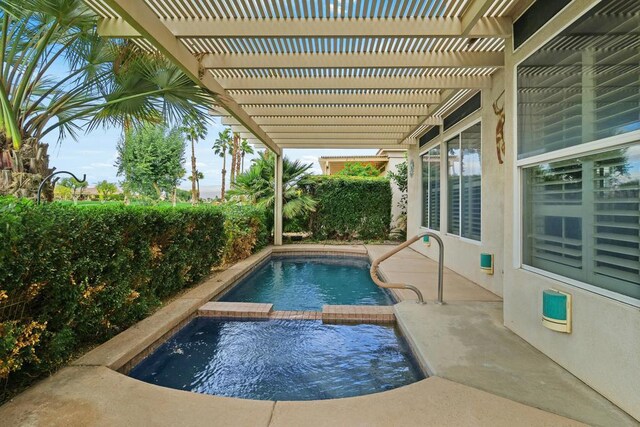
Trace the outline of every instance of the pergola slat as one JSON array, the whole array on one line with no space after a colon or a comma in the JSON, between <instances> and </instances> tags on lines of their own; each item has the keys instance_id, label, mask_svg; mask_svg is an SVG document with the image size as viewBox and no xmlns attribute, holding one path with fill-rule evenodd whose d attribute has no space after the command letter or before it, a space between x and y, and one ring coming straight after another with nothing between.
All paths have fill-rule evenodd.
<instances>
[{"instance_id":1,"label":"pergola slat","mask_svg":"<svg viewBox=\"0 0 640 427\"><path fill-rule=\"evenodd\" d=\"M201 63L204 68L212 69L225 68L336 68L393 68L412 67L435 68L453 68L502 67L504 63L504 56L502 52L426 52L424 53L382 53L378 54L360 53L338 54L315 54L311 53L299 54L232 54L228 55L206 54L202 57Z\"/></svg>"},{"instance_id":2,"label":"pergola slat","mask_svg":"<svg viewBox=\"0 0 640 427\"><path fill-rule=\"evenodd\" d=\"M234 37L354 37L362 36L379 37L414 37L418 38L435 37L445 38L467 36L476 38L487 37L496 37L505 38L511 36L511 22L510 18L479 17L465 35L465 19L455 18L404 17L398 18L329 19L324 18L304 19L285 19L279 18L257 19L224 19L206 18L162 19L161 22L177 37L203 37L207 38ZM99 34L105 37L140 37L139 33L130 25L121 19L110 17L101 20L98 28Z\"/></svg>"}]
</instances>

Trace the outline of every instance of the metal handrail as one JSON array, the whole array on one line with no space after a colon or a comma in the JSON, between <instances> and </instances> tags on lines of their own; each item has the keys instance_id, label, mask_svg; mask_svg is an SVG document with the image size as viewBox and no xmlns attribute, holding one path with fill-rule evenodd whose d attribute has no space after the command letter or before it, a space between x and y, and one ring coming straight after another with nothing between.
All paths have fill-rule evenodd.
<instances>
[{"instance_id":1,"label":"metal handrail","mask_svg":"<svg viewBox=\"0 0 640 427\"><path fill-rule=\"evenodd\" d=\"M420 233L404 242L382 256L373 261L370 270L370 274L372 279L376 285L383 288L402 289L407 289L416 293L418 298L418 303L425 304L422 292L413 285L402 283L387 283L380 280L377 273L378 272L379 264L425 236L433 237L437 242L439 247L438 284L437 299L438 304L443 304L443 279L444 257L444 249L442 239L436 234L430 231L426 231Z\"/></svg>"}]
</instances>

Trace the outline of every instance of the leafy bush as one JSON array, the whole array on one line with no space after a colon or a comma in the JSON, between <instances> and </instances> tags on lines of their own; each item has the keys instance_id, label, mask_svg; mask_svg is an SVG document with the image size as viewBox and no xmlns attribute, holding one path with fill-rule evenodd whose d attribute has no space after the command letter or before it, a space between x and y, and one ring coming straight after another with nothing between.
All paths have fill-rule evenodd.
<instances>
[{"instance_id":1,"label":"leafy bush","mask_svg":"<svg viewBox=\"0 0 640 427\"><path fill-rule=\"evenodd\" d=\"M30 202L9 198L0 198L0 330L0 379L13 371L9 378L13 384L50 371L66 361L80 348L104 341L146 316L166 298L201 280L223 259L236 260L249 255L253 250L266 243L266 229L263 212L253 207L227 207L208 206L176 208L98 204L74 206L69 204L51 204L36 206ZM7 316L7 305L22 301L24 306L23 316Z\"/></svg>"},{"instance_id":2,"label":"leafy bush","mask_svg":"<svg viewBox=\"0 0 640 427\"><path fill-rule=\"evenodd\" d=\"M253 205L248 205L232 204L228 203L221 206L223 210L225 218L224 226L225 234L225 246L222 257L222 263L226 265L248 257L252 253L258 248L262 248L267 244L269 236L269 228L266 224L267 213L263 208Z\"/></svg>"},{"instance_id":3,"label":"leafy bush","mask_svg":"<svg viewBox=\"0 0 640 427\"><path fill-rule=\"evenodd\" d=\"M338 171L336 175L343 176L351 176L372 177L376 177L380 175L381 171L371 164L368 163L366 164L359 162L347 162L342 170Z\"/></svg>"},{"instance_id":4,"label":"leafy bush","mask_svg":"<svg viewBox=\"0 0 640 427\"><path fill-rule=\"evenodd\" d=\"M392 196L390 183L387 178L373 177L323 176L314 176L308 178L303 185L305 189L318 203L316 211L311 213L311 230L317 239L381 239L388 237L391 218L391 202Z\"/></svg>"}]
</instances>

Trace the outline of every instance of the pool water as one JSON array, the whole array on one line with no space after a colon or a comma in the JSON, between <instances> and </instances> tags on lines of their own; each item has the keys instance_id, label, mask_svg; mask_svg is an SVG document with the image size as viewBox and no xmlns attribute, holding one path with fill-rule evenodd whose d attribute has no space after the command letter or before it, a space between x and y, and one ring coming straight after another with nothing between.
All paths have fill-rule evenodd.
<instances>
[{"instance_id":1,"label":"pool water","mask_svg":"<svg viewBox=\"0 0 640 427\"><path fill-rule=\"evenodd\" d=\"M264 303L274 303L273 310L291 310L320 311L323 305L389 305L394 303L387 291L375 285L370 276L369 269L370 265L368 261L352 257L335 258L318 257L316 258L273 258L234 287L219 300L224 301Z\"/></svg>"},{"instance_id":2,"label":"pool water","mask_svg":"<svg viewBox=\"0 0 640 427\"><path fill-rule=\"evenodd\" d=\"M234 321L209 318L196 318L128 373L131 377L162 386L208 394L263 400L310 400L340 398L368 394L393 389L425 378L414 360L406 343L394 327L368 324L350 325L323 324L319 321L281 320L257 321Z\"/></svg>"}]
</instances>

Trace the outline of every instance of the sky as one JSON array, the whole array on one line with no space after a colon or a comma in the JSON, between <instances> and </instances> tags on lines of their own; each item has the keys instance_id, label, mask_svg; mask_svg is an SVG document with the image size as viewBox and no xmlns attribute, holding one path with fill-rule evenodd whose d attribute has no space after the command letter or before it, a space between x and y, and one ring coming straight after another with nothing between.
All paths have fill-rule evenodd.
<instances>
[{"instance_id":1,"label":"sky","mask_svg":"<svg viewBox=\"0 0 640 427\"><path fill-rule=\"evenodd\" d=\"M117 176L116 157L116 144L121 138L121 129L98 129L84 135L80 135L77 142L70 138L58 142L57 135L47 137L44 142L49 143L50 165L58 170L67 170L79 176L86 173L89 186L93 186L100 181L120 182L122 178ZM219 118L215 118L215 123L209 126L207 137L196 145L197 168L204 173L204 179L200 182L202 197L209 198L219 194L221 182L222 159L214 154L211 148L218 134L225 127L220 124ZM284 154L291 159L297 159L313 165L312 171L316 174L322 173L317 159L322 156L334 156L362 154L366 155L373 154L378 150L370 149L347 150L329 149L285 149ZM190 148L187 144L185 169L190 172ZM186 178L189 172L180 186L184 189L190 189L190 183ZM251 158L256 156L246 156L245 161L245 169L249 167ZM227 166L228 171L230 159L228 155ZM227 188L228 184L228 172L227 177Z\"/></svg>"}]
</instances>

